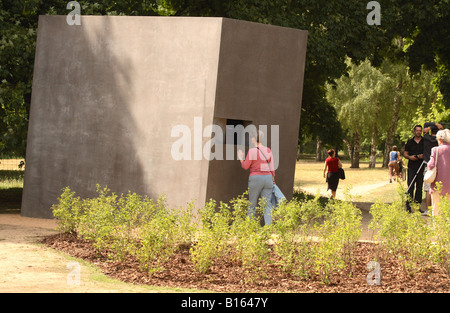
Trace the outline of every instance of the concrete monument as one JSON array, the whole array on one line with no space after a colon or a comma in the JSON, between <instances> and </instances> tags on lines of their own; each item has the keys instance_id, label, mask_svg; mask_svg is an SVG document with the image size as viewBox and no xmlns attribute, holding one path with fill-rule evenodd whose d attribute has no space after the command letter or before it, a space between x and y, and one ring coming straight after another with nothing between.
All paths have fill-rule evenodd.
<instances>
[{"instance_id":1,"label":"concrete monument","mask_svg":"<svg viewBox=\"0 0 450 313\"><path fill-rule=\"evenodd\" d=\"M67 25L66 16L39 16L26 160L27 164L25 175L21 215L30 217L53 218L51 207L67 185L81 197L95 196L96 184L107 186L116 193L134 192L156 198L164 193L170 206L184 206L191 200L199 207L211 198L226 201L244 192L247 188L248 173L241 168L235 152L233 160L209 159L202 153L213 135L207 125L218 125L225 130L228 125L267 125L269 144L278 145L277 183L289 199L292 195L300 114L307 35L306 31L221 18L92 16L82 16L80 25ZM188 139L180 130L190 130L191 150L177 144ZM216 149L231 145L224 139L216 138ZM272 126L278 126L278 139L271 135Z\"/></svg>"}]
</instances>

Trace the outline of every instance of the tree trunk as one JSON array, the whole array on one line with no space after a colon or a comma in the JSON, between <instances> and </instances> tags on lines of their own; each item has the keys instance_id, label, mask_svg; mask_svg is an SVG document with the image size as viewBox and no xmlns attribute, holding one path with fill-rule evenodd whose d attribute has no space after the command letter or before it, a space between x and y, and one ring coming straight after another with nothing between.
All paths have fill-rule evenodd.
<instances>
[{"instance_id":1,"label":"tree trunk","mask_svg":"<svg viewBox=\"0 0 450 313\"><path fill-rule=\"evenodd\" d=\"M376 164L376 155L378 143L378 135L377 120L379 112L379 104L377 101L376 107L373 125L372 130L371 149L370 156L369 168L375 168Z\"/></svg>"},{"instance_id":2,"label":"tree trunk","mask_svg":"<svg viewBox=\"0 0 450 313\"><path fill-rule=\"evenodd\" d=\"M378 139L377 141L378 133L376 126L376 123L374 123L372 136L371 143L370 159L369 164L369 168L375 168L376 166L376 159L377 145Z\"/></svg>"},{"instance_id":3,"label":"tree trunk","mask_svg":"<svg viewBox=\"0 0 450 313\"><path fill-rule=\"evenodd\" d=\"M351 163L352 165L353 163L353 147L351 143L346 139L344 139L344 143L346 144L348 153Z\"/></svg>"},{"instance_id":4,"label":"tree trunk","mask_svg":"<svg viewBox=\"0 0 450 313\"><path fill-rule=\"evenodd\" d=\"M393 146L395 136L398 123L401 104L401 97L399 93L397 93L394 98L392 115L391 124L387 132L384 151L383 156L383 168L388 168L389 158L389 154ZM401 82L397 87L398 92L401 89L403 84ZM399 149L400 151L400 146Z\"/></svg>"},{"instance_id":5,"label":"tree trunk","mask_svg":"<svg viewBox=\"0 0 450 313\"><path fill-rule=\"evenodd\" d=\"M323 161L322 146L322 141L318 139L316 141L316 154L315 161L318 162Z\"/></svg>"},{"instance_id":6,"label":"tree trunk","mask_svg":"<svg viewBox=\"0 0 450 313\"><path fill-rule=\"evenodd\" d=\"M351 164L351 168L359 168L360 149L360 135L359 130L356 130L354 134L354 138L353 155Z\"/></svg>"}]
</instances>

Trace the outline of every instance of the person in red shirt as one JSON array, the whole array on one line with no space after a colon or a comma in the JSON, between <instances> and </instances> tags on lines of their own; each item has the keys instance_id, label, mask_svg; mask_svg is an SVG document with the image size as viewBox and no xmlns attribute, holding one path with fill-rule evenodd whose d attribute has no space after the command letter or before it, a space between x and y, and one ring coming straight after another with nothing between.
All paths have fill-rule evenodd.
<instances>
[{"instance_id":1,"label":"person in red shirt","mask_svg":"<svg viewBox=\"0 0 450 313\"><path fill-rule=\"evenodd\" d=\"M325 160L325 165L324 169L323 176L326 180L328 184L328 186L327 190L331 190L331 197L334 198L336 197L336 191L338 186L339 180L339 168L342 168L342 164L339 158L335 157L335 150L331 148L328 152L329 157Z\"/></svg>"}]
</instances>

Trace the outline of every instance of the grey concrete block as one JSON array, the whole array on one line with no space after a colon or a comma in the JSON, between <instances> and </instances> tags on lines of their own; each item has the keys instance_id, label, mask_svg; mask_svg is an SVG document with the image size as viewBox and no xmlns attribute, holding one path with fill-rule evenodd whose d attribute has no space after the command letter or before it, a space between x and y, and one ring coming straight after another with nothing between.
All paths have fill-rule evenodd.
<instances>
[{"instance_id":1,"label":"grey concrete block","mask_svg":"<svg viewBox=\"0 0 450 313\"><path fill-rule=\"evenodd\" d=\"M237 160L194 160L194 145L204 146L212 136L195 136L194 123L201 123L203 127L214 123L223 124L230 119L242 120L258 125L279 125L279 166L277 170L277 183L289 198L292 194L301 104L307 33L304 31L222 18L81 16L81 25L67 25L65 16L40 16L38 30L26 159L27 163L25 175L21 215L31 217L52 218L51 206L56 202L64 187L68 186L82 197L94 197L96 184L107 186L116 193L134 192L156 198L164 193L170 206L184 206L191 200L199 207L211 198L226 201L246 191L248 173L243 170ZM179 125L184 125L192 130L192 160L174 160L172 150L177 138L172 132Z\"/></svg>"}]
</instances>

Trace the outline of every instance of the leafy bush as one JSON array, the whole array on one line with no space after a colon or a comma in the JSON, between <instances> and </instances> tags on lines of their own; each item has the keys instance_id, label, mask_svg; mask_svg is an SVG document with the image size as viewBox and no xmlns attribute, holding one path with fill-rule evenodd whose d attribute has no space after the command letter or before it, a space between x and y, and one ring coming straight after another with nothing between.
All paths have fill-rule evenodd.
<instances>
[{"instance_id":1,"label":"leafy bush","mask_svg":"<svg viewBox=\"0 0 450 313\"><path fill-rule=\"evenodd\" d=\"M192 206L189 206L185 209L178 211L168 208L160 198L159 204L152 218L138 230L139 245L134 254L143 268L147 269L150 273L164 269L164 265L181 245L189 243L192 236L193 228L191 221L191 212Z\"/></svg>"},{"instance_id":2,"label":"leafy bush","mask_svg":"<svg viewBox=\"0 0 450 313\"><path fill-rule=\"evenodd\" d=\"M58 230L64 233L75 233L79 223L79 219L83 212L82 206L82 202L79 197L75 197L75 192L72 192L69 187L65 187L61 195L58 199L59 202L58 205L53 205L52 208L53 214L57 221L57 230Z\"/></svg>"},{"instance_id":3,"label":"leafy bush","mask_svg":"<svg viewBox=\"0 0 450 313\"><path fill-rule=\"evenodd\" d=\"M432 234L431 229L418 211L410 213L406 210L402 202L399 201L389 205L379 202L372 206L370 212L373 218L369 226L373 230L377 231L376 237L389 256L395 256L402 260L406 270L413 274L418 268L420 264L425 264L429 259L431 253L430 248L430 242Z\"/></svg>"},{"instance_id":4,"label":"leafy bush","mask_svg":"<svg viewBox=\"0 0 450 313\"><path fill-rule=\"evenodd\" d=\"M192 260L194 264L194 268L200 272L206 273L214 262L216 260L225 258L229 249L228 243L230 236L230 225L232 217L228 204L222 203L221 202L218 208L215 200L210 200L199 212L201 222L197 226L197 237L193 245L190 250Z\"/></svg>"},{"instance_id":5,"label":"leafy bush","mask_svg":"<svg viewBox=\"0 0 450 313\"><path fill-rule=\"evenodd\" d=\"M275 254L279 257L281 266L283 270L301 278L305 278L309 277L313 265L315 254L315 243L313 242L314 232L314 226L322 218L328 214L319 202L319 196L311 200L293 200L289 202L282 202L273 214L275 239L274 250Z\"/></svg>"},{"instance_id":6,"label":"leafy bush","mask_svg":"<svg viewBox=\"0 0 450 313\"><path fill-rule=\"evenodd\" d=\"M97 186L98 197L84 200L82 205L86 208L83 213L79 217L78 224L76 229L79 236L85 239L92 241L94 246L99 252L108 251L108 248L114 248L114 244L115 236L117 236L116 229L116 225L117 197L114 193L110 194L110 192L107 188L101 189Z\"/></svg>"},{"instance_id":7,"label":"leafy bush","mask_svg":"<svg viewBox=\"0 0 450 313\"><path fill-rule=\"evenodd\" d=\"M433 261L437 264L443 267L450 274L450 200L444 197L439 201L440 215L433 218L433 222L434 240L431 246L433 258Z\"/></svg>"},{"instance_id":8,"label":"leafy bush","mask_svg":"<svg viewBox=\"0 0 450 313\"><path fill-rule=\"evenodd\" d=\"M192 236L191 223L191 206L182 210L168 209L164 197L160 197L156 203L151 199L130 192L126 195L119 196L111 192L107 187L103 188L97 185L98 196L91 199L80 200L69 187L65 188L59 199L59 203L53 207L53 213L58 222L58 230L64 232L75 233L80 237L91 241L99 253L107 253L110 258L117 260L123 260L129 255L135 256L144 268L153 271L152 264L156 261L155 268L160 269L181 243L189 242Z\"/></svg>"},{"instance_id":9,"label":"leafy bush","mask_svg":"<svg viewBox=\"0 0 450 313\"><path fill-rule=\"evenodd\" d=\"M268 242L270 234L270 227L262 227L258 219L246 216L250 204L244 194L230 201L229 204L221 202L218 206L214 200L210 200L200 211L201 222L198 226L197 234L197 238L191 249L191 256L195 269L203 273L207 272L212 265L218 261L232 261L239 262L244 269L250 274L262 275L269 260L269 246ZM261 203L257 210L259 214L263 205Z\"/></svg>"},{"instance_id":10,"label":"leafy bush","mask_svg":"<svg viewBox=\"0 0 450 313\"><path fill-rule=\"evenodd\" d=\"M331 273L353 263L353 251L361 233L361 220L360 211L350 203L333 200L328 202L325 207L320 204L318 195L314 200L283 202L274 215L275 222L274 226L276 237L275 252L279 258L283 269L301 278L309 278L313 273L317 273L323 282L328 283Z\"/></svg>"},{"instance_id":11,"label":"leafy bush","mask_svg":"<svg viewBox=\"0 0 450 313\"><path fill-rule=\"evenodd\" d=\"M233 220L230 228L231 242L231 257L232 259L241 263L244 269L253 274L262 275L269 260L269 240L272 228L267 226L266 227L262 227L258 219L247 216L247 212L250 205L249 201L243 195L231 200ZM258 214L262 214L262 209L265 205L262 201L257 209Z\"/></svg>"},{"instance_id":12,"label":"leafy bush","mask_svg":"<svg viewBox=\"0 0 450 313\"><path fill-rule=\"evenodd\" d=\"M329 284L331 274L335 271L343 269L348 266L352 269L354 259L353 252L361 235L361 212L351 203L337 200L328 204L331 208L331 212L326 220L316 228L321 240L320 240L315 253L315 269L322 281Z\"/></svg>"},{"instance_id":13,"label":"leafy bush","mask_svg":"<svg viewBox=\"0 0 450 313\"><path fill-rule=\"evenodd\" d=\"M347 269L351 275L354 264L354 252L361 233L361 212L350 202L335 200L324 201L318 196L314 198L299 198L282 202L273 213L273 224L263 227L257 218L246 216L250 203L244 194L226 203L210 200L195 214L192 202L184 208L169 208L164 197L160 197L157 201L131 193L118 196L108 189L97 186L97 196L90 199L80 199L67 186L59 198L59 203L53 207L53 214L57 219L59 231L74 233L81 237L92 241L97 250L116 260L124 260L131 255L150 273L163 269L165 264L181 246L189 247L194 270L205 273L217 262L237 262L253 278L265 275L274 259L284 271L302 279L317 275L325 283L331 282L334 273ZM413 274L420 268L432 262L450 271L450 200L442 199L440 203L441 215L427 220L418 213L407 213L403 200L392 204L376 203L371 207L372 220L369 227L375 230L380 249L388 256L397 257L402 261L406 270ZM260 203L257 210L260 215L264 204Z\"/></svg>"}]
</instances>

